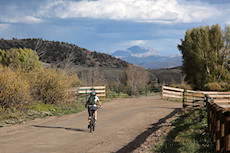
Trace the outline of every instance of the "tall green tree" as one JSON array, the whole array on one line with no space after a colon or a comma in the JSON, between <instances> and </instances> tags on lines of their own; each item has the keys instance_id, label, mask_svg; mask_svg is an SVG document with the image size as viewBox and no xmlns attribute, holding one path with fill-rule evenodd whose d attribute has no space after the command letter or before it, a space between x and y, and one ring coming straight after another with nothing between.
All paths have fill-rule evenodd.
<instances>
[{"instance_id":1,"label":"tall green tree","mask_svg":"<svg viewBox=\"0 0 230 153\"><path fill-rule=\"evenodd\" d=\"M223 68L224 66L227 67L228 71L230 71L230 59L229 61L230 53L230 25L226 25L225 28L224 35L223 39L224 37L224 49L222 50L223 62Z\"/></svg>"},{"instance_id":2,"label":"tall green tree","mask_svg":"<svg viewBox=\"0 0 230 153\"><path fill-rule=\"evenodd\" d=\"M205 85L212 82L224 82L229 81L229 73L226 68L227 54L226 46L225 48L224 44L229 45L227 42L230 40L226 39L230 38L226 33L224 36L220 26L218 24L210 27L208 26L196 28L190 29L192 30L187 30L184 39L185 40L181 39L181 44L177 46L181 52L183 56L183 65L182 70L186 75L185 79L194 89L198 89L200 90L204 89ZM224 37L226 34L226 38L225 37Z\"/></svg>"}]
</instances>

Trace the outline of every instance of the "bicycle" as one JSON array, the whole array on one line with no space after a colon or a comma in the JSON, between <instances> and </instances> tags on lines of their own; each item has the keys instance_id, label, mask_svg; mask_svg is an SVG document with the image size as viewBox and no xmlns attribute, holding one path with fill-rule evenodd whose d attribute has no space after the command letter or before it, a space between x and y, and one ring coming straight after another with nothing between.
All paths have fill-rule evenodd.
<instances>
[{"instance_id":1,"label":"bicycle","mask_svg":"<svg viewBox=\"0 0 230 153\"><path fill-rule=\"evenodd\" d=\"M95 118L95 113L94 112L96 111L93 111L93 115L91 116L89 128L90 129L90 133L93 131L95 131L95 125L96 127ZM102 108L103 107L98 107L98 109Z\"/></svg>"}]
</instances>

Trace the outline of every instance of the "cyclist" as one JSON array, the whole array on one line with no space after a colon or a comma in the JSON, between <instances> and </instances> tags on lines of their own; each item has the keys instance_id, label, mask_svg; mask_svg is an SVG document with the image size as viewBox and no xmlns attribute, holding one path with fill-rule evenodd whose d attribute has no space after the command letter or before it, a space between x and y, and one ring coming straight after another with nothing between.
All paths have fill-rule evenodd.
<instances>
[{"instance_id":1,"label":"cyclist","mask_svg":"<svg viewBox=\"0 0 230 153\"><path fill-rule=\"evenodd\" d=\"M91 118L93 115L93 111L95 114L95 124L97 120L97 108L98 110L97 104L101 105L99 106L102 107L102 105L99 99L96 95L97 93L94 91L93 90L90 94L90 96L89 96L85 105L86 109L88 106L88 115L89 113L88 122L88 129L89 127Z\"/></svg>"}]
</instances>

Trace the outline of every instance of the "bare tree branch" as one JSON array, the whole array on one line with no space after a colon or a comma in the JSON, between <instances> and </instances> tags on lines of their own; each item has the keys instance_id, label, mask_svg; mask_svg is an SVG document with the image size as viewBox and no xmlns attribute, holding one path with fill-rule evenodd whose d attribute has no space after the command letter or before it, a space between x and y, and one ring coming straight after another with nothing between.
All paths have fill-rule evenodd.
<instances>
[{"instance_id":1,"label":"bare tree branch","mask_svg":"<svg viewBox=\"0 0 230 153\"><path fill-rule=\"evenodd\" d=\"M45 45L44 44L42 39L36 39L35 43L34 41L34 47L35 45L34 49L37 53L39 57L40 58L44 56L45 55L47 46Z\"/></svg>"}]
</instances>

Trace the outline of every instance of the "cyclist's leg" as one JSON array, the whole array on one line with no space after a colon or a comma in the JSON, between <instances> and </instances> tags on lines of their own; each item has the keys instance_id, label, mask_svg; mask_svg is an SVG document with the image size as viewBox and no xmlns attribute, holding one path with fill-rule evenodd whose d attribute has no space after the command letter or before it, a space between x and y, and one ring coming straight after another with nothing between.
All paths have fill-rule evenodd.
<instances>
[{"instance_id":1,"label":"cyclist's leg","mask_svg":"<svg viewBox=\"0 0 230 153\"><path fill-rule=\"evenodd\" d=\"M97 121L97 110L94 111L95 115L95 121Z\"/></svg>"},{"instance_id":2,"label":"cyclist's leg","mask_svg":"<svg viewBox=\"0 0 230 153\"><path fill-rule=\"evenodd\" d=\"M89 106L88 109L88 128L90 123L91 117L93 114L93 112L91 108Z\"/></svg>"}]
</instances>

